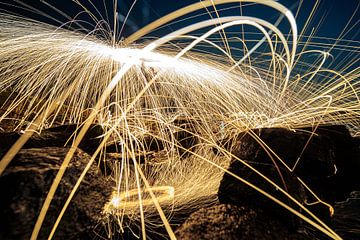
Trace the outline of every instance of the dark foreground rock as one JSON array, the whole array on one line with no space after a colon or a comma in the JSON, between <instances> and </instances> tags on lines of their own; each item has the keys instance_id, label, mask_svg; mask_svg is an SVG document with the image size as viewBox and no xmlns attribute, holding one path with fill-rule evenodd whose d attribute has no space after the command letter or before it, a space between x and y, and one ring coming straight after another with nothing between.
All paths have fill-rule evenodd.
<instances>
[{"instance_id":1,"label":"dark foreground rock","mask_svg":"<svg viewBox=\"0 0 360 240\"><path fill-rule=\"evenodd\" d=\"M190 240L188 239L219 240L236 240L271 239L295 240L306 239L303 235L291 232L279 221L263 213L261 209L254 210L250 208L227 204L221 204L210 207L201 209L191 214L189 218L176 230L176 235L179 239Z\"/></svg>"},{"instance_id":2,"label":"dark foreground rock","mask_svg":"<svg viewBox=\"0 0 360 240\"><path fill-rule=\"evenodd\" d=\"M232 143L224 146L236 156L241 159L277 184L281 188L302 204L310 203L316 200L313 196L300 182L297 177L299 177L323 200L334 205L336 201L345 200L349 193L360 188L360 178L357 176L360 170L359 162L360 156L359 139L353 138L345 127L339 126L331 127L320 127L314 134L308 129L299 130L295 132L285 129L267 129L255 130L251 133L240 134ZM248 207L257 211L261 210L266 214L281 221L289 230L296 231L304 227L300 219L257 191L230 175L226 172L221 182L218 193L220 202ZM276 188L238 160L234 158L229 166L228 170L236 175L262 189L300 212L301 208L289 200ZM323 220L334 226L334 222L330 217L330 209L321 203L306 207ZM277 156L281 158L290 168L286 168L279 160ZM259 144L260 140L270 148L264 148L264 144ZM290 170L298 162L294 170Z\"/></svg>"},{"instance_id":3,"label":"dark foreground rock","mask_svg":"<svg viewBox=\"0 0 360 240\"><path fill-rule=\"evenodd\" d=\"M239 206L244 206L249 207L252 209L261 209L264 213L277 219L284 225L295 232L299 226L299 222L298 218L288 211L262 194L228 174L225 174L220 184L218 194L219 202L224 203L235 204ZM270 164L261 164L255 167L255 168L285 190L289 194L302 204L306 201L306 193L304 188L297 179L295 174L284 168L277 168ZM228 170L243 179L251 183L295 209L300 211L300 207L291 201L276 188L263 179L257 174L238 161L234 160L229 167Z\"/></svg>"},{"instance_id":4,"label":"dark foreground rock","mask_svg":"<svg viewBox=\"0 0 360 240\"><path fill-rule=\"evenodd\" d=\"M318 128L313 134L311 129L302 129L295 131L280 128L258 129L254 130L253 133L244 133L240 134L229 144L224 146L236 156L245 161L255 168L259 169L271 178L287 178L286 173L282 174L282 169L285 169L284 165L279 161L276 155L286 163L291 169L296 165L293 172L321 197L332 202L343 200L351 191L360 189L360 178L357 177L360 169L360 139L351 137L348 130L343 126L326 126ZM250 174L248 168L234 159L230 166L231 169L237 169L238 173L242 172L246 174ZM261 139L273 153L265 149L256 138ZM285 180L281 179L283 185L287 185ZM275 168L274 172L266 167Z\"/></svg>"},{"instance_id":5,"label":"dark foreground rock","mask_svg":"<svg viewBox=\"0 0 360 240\"><path fill-rule=\"evenodd\" d=\"M39 149L25 149L21 150L8 167L0 178L0 188L2 192L0 200L1 209L0 220L0 239L29 239L36 220L48 191L59 168L66 154L70 150L67 148L46 147ZM55 234L55 239L88 239L101 217L101 212L105 202L109 199L111 191L110 187L106 180L99 174L96 166L92 166L70 204ZM69 194L85 166L90 159L89 155L80 150L76 150L73 158L60 184L47 214L41 230L39 239L46 239L59 213Z\"/></svg>"},{"instance_id":6,"label":"dark foreground rock","mask_svg":"<svg viewBox=\"0 0 360 240\"><path fill-rule=\"evenodd\" d=\"M360 239L360 219L359 215L360 211L360 191L353 191L348 198L344 201L339 202L335 203L334 207L335 209L335 213L331 221L331 224L336 232L345 239Z\"/></svg>"}]
</instances>

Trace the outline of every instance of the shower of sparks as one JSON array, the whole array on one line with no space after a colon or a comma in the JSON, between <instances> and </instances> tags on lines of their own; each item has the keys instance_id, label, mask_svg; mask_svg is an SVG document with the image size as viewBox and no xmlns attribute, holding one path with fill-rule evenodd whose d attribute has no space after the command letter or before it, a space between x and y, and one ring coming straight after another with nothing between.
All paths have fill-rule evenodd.
<instances>
[{"instance_id":1,"label":"shower of sparks","mask_svg":"<svg viewBox=\"0 0 360 240\"><path fill-rule=\"evenodd\" d=\"M105 131L102 142L96 150L70 195L50 234L51 239L66 208L89 168L100 157L104 157L108 143L117 143L119 159L110 166L114 183L114 191L102 213L107 220L119 223L118 228L111 231L123 231L125 214L132 221L141 221L142 239L146 238L146 220L159 213L170 238L175 238L167 218L181 211L188 211L215 202L217 190L221 179L226 169L231 158L236 159L244 164L302 208L301 213L238 176L238 181L247 184L279 204L332 238L337 239L338 235L308 210L305 205L297 201L280 186L219 145L221 139L231 139L238 133L266 127L280 127L292 129L338 124L346 125L356 136L360 125L359 68L349 71L326 69L326 61L330 54L326 51L302 49L299 53L295 52L302 46L293 14L280 3L272 1L242 1L259 3L279 11L290 24L290 35L283 34L274 23L250 16L229 16L197 22L155 40L144 40L145 44L133 44L137 40L158 27L200 9L209 8L239 1L233 0L212 0L199 2L178 10L150 24L123 41L113 44L113 39L106 41L93 34L85 35L77 32L54 27L44 23L0 13L0 93L10 91L11 95L4 104L6 111L0 115L0 122L18 115L13 130L24 129L24 134L3 157L0 163L0 174L35 131L61 124L78 124L79 128L69 151L50 189L32 234L32 240L37 237L54 193L78 145L86 132L93 123L101 125ZM247 40L225 34L228 27L250 25L264 37L256 46L247 47ZM297 166L288 166L285 159L279 159L280 164L291 171ZM238 51L235 42L244 47L241 56L231 54ZM161 150L153 154L148 139ZM150 153L156 157L145 157L145 163L141 163L140 157ZM193 146L185 146L183 141L193 141ZM196 31L213 27L201 35ZM312 63L303 59L311 55ZM226 36L227 49L222 44ZM313 194L320 204L327 204L319 199Z\"/></svg>"}]
</instances>

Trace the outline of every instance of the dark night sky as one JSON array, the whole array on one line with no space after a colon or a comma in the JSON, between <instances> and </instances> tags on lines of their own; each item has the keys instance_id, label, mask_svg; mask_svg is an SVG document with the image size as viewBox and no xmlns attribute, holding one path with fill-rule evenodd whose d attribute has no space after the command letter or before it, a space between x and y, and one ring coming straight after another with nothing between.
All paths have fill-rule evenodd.
<instances>
[{"instance_id":1,"label":"dark night sky","mask_svg":"<svg viewBox=\"0 0 360 240\"><path fill-rule=\"evenodd\" d=\"M360 2L359 0L321 0L314 19L312 25L316 27L320 22L320 27L317 36L336 37L339 35ZM138 28L145 25L170 12L195 2L199 0L137 0L133 9L129 16L129 21L122 35L127 35L134 31ZM45 0L49 3L62 11L72 17L76 15L81 9L69 0ZM9 7L9 4L19 6L21 5L12 0L0 0L0 7L3 11L9 9L13 12L42 20L56 25L57 24L48 19L20 9L19 8ZM252 6L243 8L245 15L254 15L268 19L276 19L278 15L275 11L271 11L267 8L256 6ZM48 7L39 0L21 0L21 1L58 19L62 22L67 20ZM315 0L304 0L298 19L299 30L302 27L314 4ZM348 39L359 40L359 29L360 13L359 9L356 13L350 26L354 26L353 30L344 38ZM98 8L100 13L105 17L105 10L103 2L105 2L111 19L112 11L113 7L112 0L92 0L93 4ZM118 0L118 12L125 16L134 0ZM291 9L293 12L296 11L299 1L293 0L279 0L279 2ZM240 9L236 9L225 12L225 14L237 14ZM90 20L83 13L79 19ZM91 7L87 2L89 0L80 0L85 5ZM195 20L184 21L184 25L188 24ZM182 25L172 25L172 29ZM123 21L120 16L119 22ZM110 19L111 25L113 21ZM168 32L170 28L165 31Z\"/></svg>"}]
</instances>

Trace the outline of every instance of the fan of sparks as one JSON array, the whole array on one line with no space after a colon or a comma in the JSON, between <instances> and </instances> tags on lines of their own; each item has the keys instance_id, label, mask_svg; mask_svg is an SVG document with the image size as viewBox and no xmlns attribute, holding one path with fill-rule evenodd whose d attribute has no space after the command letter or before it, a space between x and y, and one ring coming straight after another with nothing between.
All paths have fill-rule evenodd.
<instances>
[{"instance_id":1,"label":"fan of sparks","mask_svg":"<svg viewBox=\"0 0 360 240\"><path fill-rule=\"evenodd\" d=\"M171 240L175 238L169 220L179 211L188 211L215 202L220 181L231 159L237 159L257 173L303 209L301 213L237 176L240 184L248 184L332 238L339 238L337 234L269 178L263 175L219 145L220 139L230 139L238 133L266 127L281 127L291 129L337 124L345 125L356 135L360 119L359 82L359 68L330 70L325 67L332 50L307 50L298 34L295 18L291 12L277 1L241 1L261 4L280 13L282 21L288 21L288 35L279 30L278 25L260 18L248 16L220 16L197 22L155 39L143 38L152 31L172 21L202 9L218 14L217 8L224 5L240 2L235 0L200 1L170 14L148 25L121 42L96 36L99 29L86 35L80 32L57 28L44 23L4 13L0 14L0 93L10 92L8 100L4 104L5 110L0 116L0 123L12 119L12 130L23 130L23 135L3 157L0 163L0 175L31 135L51 126L63 124L75 124L79 126L72 142L72 147L66 156L46 198L32 235L33 240L37 237L54 193L78 145L92 124L101 125L105 133L102 140L75 186L55 224L49 238L54 234L63 214L90 166L102 159L109 143L117 143L120 160L111 164L111 177L114 181L113 194L103 209L104 221L118 223L113 231L122 231L127 224L124 219L140 223L141 235L144 239L151 216L160 215L161 222L165 227ZM249 25L261 37L254 43L226 30ZM152 145L162 149L157 157L140 159L150 153L149 138ZM293 171L293 166L287 166L286 159L281 161L283 166ZM189 147L183 142L191 142Z\"/></svg>"}]
</instances>

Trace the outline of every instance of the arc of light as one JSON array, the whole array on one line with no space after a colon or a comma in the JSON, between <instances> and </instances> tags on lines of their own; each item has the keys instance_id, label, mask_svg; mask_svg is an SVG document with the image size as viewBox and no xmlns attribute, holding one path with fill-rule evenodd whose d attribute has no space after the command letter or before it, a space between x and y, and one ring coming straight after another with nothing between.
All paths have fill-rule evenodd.
<instances>
[{"instance_id":1,"label":"arc of light","mask_svg":"<svg viewBox=\"0 0 360 240\"><path fill-rule=\"evenodd\" d=\"M215 28L216 31L212 30L200 37L174 57L174 59L178 59L200 41L213 33L227 26L231 26L230 22L239 21L245 21L244 23L256 26L258 28L262 31L269 43L270 47L273 53L273 49L270 38L267 32L259 24L266 26L278 35L282 43L283 43L287 58L287 64L285 64L287 69L287 77L285 80L284 87L281 95L283 94L287 85L289 80L288 75L289 77L290 71L289 66L291 66L294 56L290 56L290 51L286 40L284 36L278 28L268 22L261 19L251 17L235 16L230 17L223 17L222 22L228 22L224 24ZM205 27L211 26L217 23L217 19L211 19L196 23L178 30L171 33L161 38L156 40L148 45L149 48L159 46L180 36L190 32L198 30ZM253 52L250 50L248 54L245 56L236 64L232 67L237 67L246 57ZM274 85L275 83L275 75L274 77ZM254 52L255 47L252 49ZM228 71L232 70L231 67Z\"/></svg>"},{"instance_id":2,"label":"arc of light","mask_svg":"<svg viewBox=\"0 0 360 240\"><path fill-rule=\"evenodd\" d=\"M290 66L291 64L291 59L290 50L286 39L280 30L274 25L264 20L258 18L250 17L245 17L248 19L266 27L272 30L272 31L276 33L276 34L280 39L284 47L286 56L287 58L287 62ZM249 50L247 54L243 56L243 58L238 61L235 65L231 67L228 71L231 71L247 58L264 42L261 40L250 50ZM270 34L268 33L267 33L268 35Z\"/></svg>"},{"instance_id":3,"label":"arc of light","mask_svg":"<svg viewBox=\"0 0 360 240\"><path fill-rule=\"evenodd\" d=\"M309 51L301 52L299 55L299 57L304 54L311 53L319 53L323 56L322 59L321 63L317 66L316 70L314 70L310 77L302 87L299 91L301 93L308 84L312 80L322 67L324 64L326 60L330 54L327 52L322 51L318 50L311 50ZM302 79L304 77L303 75Z\"/></svg>"},{"instance_id":4,"label":"arc of light","mask_svg":"<svg viewBox=\"0 0 360 240\"><path fill-rule=\"evenodd\" d=\"M202 39L201 41L205 42L212 46L221 52L227 57L235 64L236 64L236 60L226 51L223 48L211 41L206 39ZM176 38L186 38L193 39L195 40L200 38L200 37L188 35L185 35L181 36L181 35ZM238 40L242 41L239 39L238 39ZM241 43L244 44L244 42Z\"/></svg>"},{"instance_id":5,"label":"arc of light","mask_svg":"<svg viewBox=\"0 0 360 240\"><path fill-rule=\"evenodd\" d=\"M239 20L230 21L232 17L228 18L229 22L223 24L210 30L199 38L195 40L180 52L177 56L179 55L180 56L184 54L191 49L197 44L216 32L235 25L240 25L244 24L251 25L257 28L263 33L269 44L272 54L273 56L274 54L274 50L270 37L264 28L256 22L256 20L261 20L259 19L253 18L254 21L252 21L246 17L240 17L242 16L238 17L234 17L238 19ZM248 57L247 53L244 57L228 70L229 71L238 66L242 61ZM289 54L286 41L284 41L285 49L287 50L286 53ZM275 62L273 62L274 67L273 65L274 71L275 71ZM274 85L275 83L275 73L274 74ZM289 61L289 55L287 55Z\"/></svg>"},{"instance_id":6,"label":"arc of light","mask_svg":"<svg viewBox=\"0 0 360 240\"><path fill-rule=\"evenodd\" d=\"M265 34L263 28L259 24L269 28L278 35L283 45L286 53L287 58L287 62L290 66L291 62L290 51L286 39L279 29L274 25L264 20L257 18L253 17L236 16L232 16L228 17L222 17L222 23L227 23L237 21L249 21L243 23L253 25L259 28L264 34L266 39L268 39L269 43L271 42L267 36L269 36L269 32ZM215 32L215 29L220 30L220 28L225 28L229 26L224 24L221 26L219 26L213 29L199 37L192 43L181 51L181 55L189 50L199 42L202 41ZM202 22L192 25L193 31L202 28L209 26L214 25L215 20L207 20ZM256 49L255 47L250 50L245 56L227 71L232 71L236 67ZM167 36L172 39L176 37L172 35L179 35L180 33L174 32ZM240 22L235 24L241 24ZM257 23L256 25L253 23Z\"/></svg>"},{"instance_id":7,"label":"arc of light","mask_svg":"<svg viewBox=\"0 0 360 240\"><path fill-rule=\"evenodd\" d=\"M250 2L258 3L272 8L277 10L286 16L291 26L293 40L292 47L292 51L291 62L290 66L292 66L295 58L297 43L298 33L297 26L295 18L291 12L286 7L279 3L274 1L252 0L217 0L215 1L209 0L203 1L196 3L190 5L175 11L149 24L138 31L131 35L123 41L127 45L137 40L152 31L158 27L167 23L177 18L187 14L213 5L213 4L217 5L229 3Z\"/></svg>"}]
</instances>

